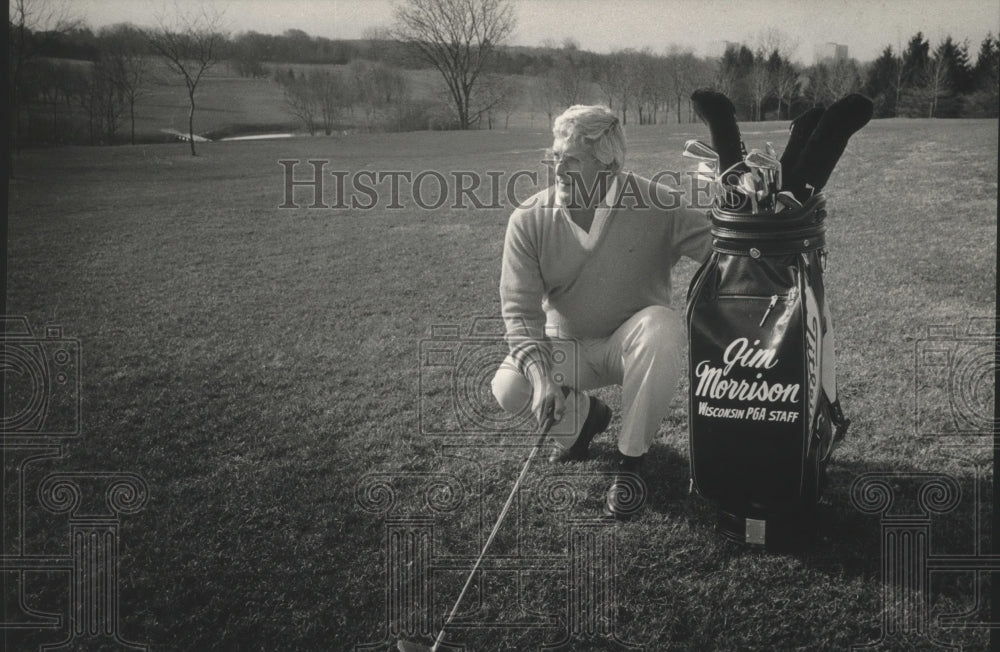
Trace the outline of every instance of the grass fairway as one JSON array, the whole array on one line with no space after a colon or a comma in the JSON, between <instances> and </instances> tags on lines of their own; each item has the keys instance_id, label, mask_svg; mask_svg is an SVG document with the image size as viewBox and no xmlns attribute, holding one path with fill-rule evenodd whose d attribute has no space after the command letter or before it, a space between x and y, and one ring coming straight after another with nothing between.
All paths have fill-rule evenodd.
<instances>
[{"instance_id":1,"label":"grass fairway","mask_svg":"<svg viewBox=\"0 0 1000 652\"><path fill-rule=\"evenodd\" d=\"M418 209L407 196L401 209L310 209L309 189L296 189L300 210L285 209L281 159L301 159L296 176L309 176L306 159L324 159L330 170L536 171L545 133L470 132L372 135L199 145L195 159L185 145L34 150L23 153L10 189L8 314L25 315L36 329L55 323L81 342L82 432L61 457L25 466L27 550L66 555L67 516L42 513L33 488L52 471L128 471L145 478L150 496L143 512L122 518L120 533L120 634L158 650L235 649L345 649L389 639L387 592L387 524L415 516L433 519L432 633L436 633L518 472L526 450L494 437L439 438L422 435L420 346L435 325L455 324L464 332L477 317L497 317L501 243L511 207ZM803 554L777 555L739 547L716 536L712 507L688 493L686 387L680 391L645 470L650 501L641 519L611 529L616 598L603 623L620 639L649 649L844 649L880 639L884 615L903 608L883 596L879 518L851 507L849 489L867 471L946 472L963 491L955 509L932 518L929 551L938 556L988 551L992 452L982 437L917 436L915 401L946 421L954 396L914 360L930 325L955 324L962 335L969 317L995 317L997 121L874 121L853 140L829 184L827 295L836 321L841 402L854 424L831 464L818 545ZM456 627L449 638L473 650L534 650L562 639L570 609L566 560L573 517L593 523L615 444L606 434L596 440L597 459L574 467L578 503L561 512L541 491L554 469L539 460L493 549L486 584L466 597L464 620L508 625ZM988 620L988 583L970 571L933 573L928 582L928 636L984 650L988 632L970 624ZM703 126L630 128L629 168L645 174L693 167L679 152L686 138L709 138ZM49 571L28 574L25 605L56 613L68 609L67 574ZM784 146L787 122L745 125L747 147ZM4 630L11 650L66 638L61 630ZM899 514L915 511L917 481L905 475L894 480ZM965 387L974 407L992 401L992 382L979 373ZM909 626L887 648L927 647L921 633ZM674 297L680 306L695 266L688 261L678 270ZM608 634L566 649L615 649ZM609 432L618 432L619 389L600 390L616 413ZM384 490L371 474L385 474L395 496ZM333 177L328 177L326 204L335 203ZM974 347L976 341L958 337L954 347ZM503 567L533 563L519 574Z\"/></svg>"}]
</instances>

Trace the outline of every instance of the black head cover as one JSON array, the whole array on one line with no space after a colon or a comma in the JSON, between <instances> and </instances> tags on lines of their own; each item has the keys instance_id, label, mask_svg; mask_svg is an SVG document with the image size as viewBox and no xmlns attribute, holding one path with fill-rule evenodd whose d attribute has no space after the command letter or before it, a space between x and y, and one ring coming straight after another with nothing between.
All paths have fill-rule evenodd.
<instances>
[{"instance_id":1,"label":"black head cover","mask_svg":"<svg viewBox=\"0 0 1000 652\"><path fill-rule=\"evenodd\" d=\"M806 143L813 132L825 110L824 106L818 106L809 109L794 119L791 124L789 138L780 159L783 169L794 168Z\"/></svg>"},{"instance_id":2,"label":"black head cover","mask_svg":"<svg viewBox=\"0 0 1000 652\"><path fill-rule=\"evenodd\" d=\"M824 112L805 145L798 161L785 176L787 180L783 185L794 193L797 199L804 201L814 192L818 192L824 187L844 150L850 137L868 123L873 114L873 102L860 94L851 94L837 101ZM812 192L807 189L807 184L812 187Z\"/></svg>"},{"instance_id":3,"label":"black head cover","mask_svg":"<svg viewBox=\"0 0 1000 652\"><path fill-rule=\"evenodd\" d=\"M732 102L722 93L709 89L698 89L692 94L691 98L694 110L701 120L709 127L713 147L719 155L721 172L743 160L743 146L735 115L735 108Z\"/></svg>"}]
</instances>

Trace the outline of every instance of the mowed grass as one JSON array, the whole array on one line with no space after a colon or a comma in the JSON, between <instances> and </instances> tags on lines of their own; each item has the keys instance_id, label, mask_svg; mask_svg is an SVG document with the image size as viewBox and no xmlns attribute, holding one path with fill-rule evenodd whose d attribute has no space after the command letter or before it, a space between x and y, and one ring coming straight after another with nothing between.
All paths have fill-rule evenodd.
<instances>
[{"instance_id":1,"label":"mowed grass","mask_svg":"<svg viewBox=\"0 0 1000 652\"><path fill-rule=\"evenodd\" d=\"M272 78L254 79L241 77L232 72L225 63L220 63L208 70L200 81L195 96L194 130L196 134L209 134L238 125L260 125L262 132L299 128L293 115L288 111L281 87ZM183 77L169 70L160 59L150 58L150 81L136 105L136 133L162 137L162 129L173 129L187 134L190 103ZM127 114L122 132L128 134Z\"/></svg>"},{"instance_id":2,"label":"mowed grass","mask_svg":"<svg viewBox=\"0 0 1000 652\"><path fill-rule=\"evenodd\" d=\"M475 318L499 316L498 281L503 234L511 207L422 210L405 194L398 209L308 209L310 190L296 189L297 210L277 208L285 200L281 159L325 159L330 170L497 171L536 170L545 132L396 134L199 145L200 157L189 157L186 144L26 151L10 188L8 313L26 316L36 328L55 323L81 342L82 434L61 459L33 463L25 473L28 488L52 471L128 471L144 477L151 497L143 512L121 519L121 634L157 649L349 649L368 642L394 643L387 631L387 517L429 516L434 522L434 559L475 557L520 468L530 437L434 438L421 433L421 346L436 325L456 325L464 333ZM854 424L832 463L817 545L804 553L777 555L728 543L715 532L712 506L689 494L685 383L645 467L650 501L641 519L613 528L616 609L605 623L620 640L657 649L843 649L879 639L884 612L879 518L851 507L850 484L864 472L948 473L963 491L957 508L932 520L931 553L970 554L988 550L990 452L981 436L919 436L915 423L917 396L936 414L954 409L948 391L922 375L914 357L930 325L955 324L961 335L969 318L995 316L997 124L993 121L916 121L875 121L851 142L828 186L828 295L837 330L839 384L844 408ZM595 520L620 421L617 415L589 463L554 470L539 458L490 556L520 559L549 555L553 567L516 574L498 570L468 596L463 616L500 626L454 628L448 638L474 650L536 649L559 640L567 624L569 578L564 569L572 518ZM988 584L968 571L932 576L928 632L938 640L984 649L986 629L942 624L939 616L975 623L987 620ZM702 126L630 128L629 166L642 174L692 168L680 154L684 139L709 136ZM67 517L43 514L28 489L29 547L65 551ZM66 608L66 575L29 574L27 606L51 612ZM454 569L433 574L433 635L458 592L465 572ZM580 499L566 513L546 506L544 483L569 470ZM787 122L743 126L748 147L785 143ZM12 650L60 640L66 631L7 630ZM379 497L370 474L384 474L397 491L392 511L377 512ZM900 476L896 509L913 511L917 481ZM687 260L677 271L675 299L680 306L695 265ZM460 489L426 491L426 474L448 474ZM889 642L889 649L927 646L913 631ZM571 649L613 649L608 635ZM611 388L599 391L618 413L621 392ZM970 396L993 395L974 374ZM337 202L330 176L325 203ZM312 174L303 162L296 177Z\"/></svg>"}]
</instances>

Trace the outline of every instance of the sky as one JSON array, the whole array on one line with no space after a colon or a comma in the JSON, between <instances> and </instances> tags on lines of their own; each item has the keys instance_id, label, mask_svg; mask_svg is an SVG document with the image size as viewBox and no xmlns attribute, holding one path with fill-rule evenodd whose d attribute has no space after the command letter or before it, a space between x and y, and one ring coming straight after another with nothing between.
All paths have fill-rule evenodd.
<instances>
[{"instance_id":1,"label":"sky","mask_svg":"<svg viewBox=\"0 0 1000 652\"><path fill-rule=\"evenodd\" d=\"M569 36L584 50L603 52L629 47L663 53L672 44L705 56L720 53L725 41L751 43L767 28L779 29L795 47L791 57L802 63L812 63L816 45L831 42L847 45L849 55L862 61L875 59L888 44L899 50L919 30L930 40L933 47L949 34L958 42L968 39L973 59L987 33L1000 34L1000 1L990 0L514 0L518 23L510 44L536 46L548 40L560 43ZM182 8L204 2L223 9L227 29L232 32L253 31L276 34L292 28L328 38L361 38L367 28L388 26L392 21L392 8L402 0L170 0L40 0L52 3L66 2L69 12L95 28L120 21L154 26L157 14L169 13L175 4Z\"/></svg>"}]
</instances>

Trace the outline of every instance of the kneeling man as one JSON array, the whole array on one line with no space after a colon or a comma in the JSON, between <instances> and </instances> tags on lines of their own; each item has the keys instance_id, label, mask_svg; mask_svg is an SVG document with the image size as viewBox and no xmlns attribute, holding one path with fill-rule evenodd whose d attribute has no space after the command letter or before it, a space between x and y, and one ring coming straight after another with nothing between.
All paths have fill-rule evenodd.
<instances>
[{"instance_id":1,"label":"kneeling man","mask_svg":"<svg viewBox=\"0 0 1000 652\"><path fill-rule=\"evenodd\" d=\"M513 212L506 231L500 285L502 310L511 351L495 375L491 388L504 410L517 413L529 406L540 423L551 418L557 422L549 431L555 444L550 462L586 460L591 439L608 427L612 415L608 406L585 391L609 385L622 386L622 410L616 469L619 474L636 473L666 413L684 367L685 330L682 307L671 306L671 270L683 255L702 263L711 253L708 212L694 209L680 201L678 191L623 170L626 147L624 131L616 116L604 106L572 106L553 122L554 142L547 161L554 170L555 182ZM629 515L621 501L623 476L617 476L607 494L605 513L623 519ZM572 340L576 356L552 355L551 338Z\"/></svg>"}]
</instances>

